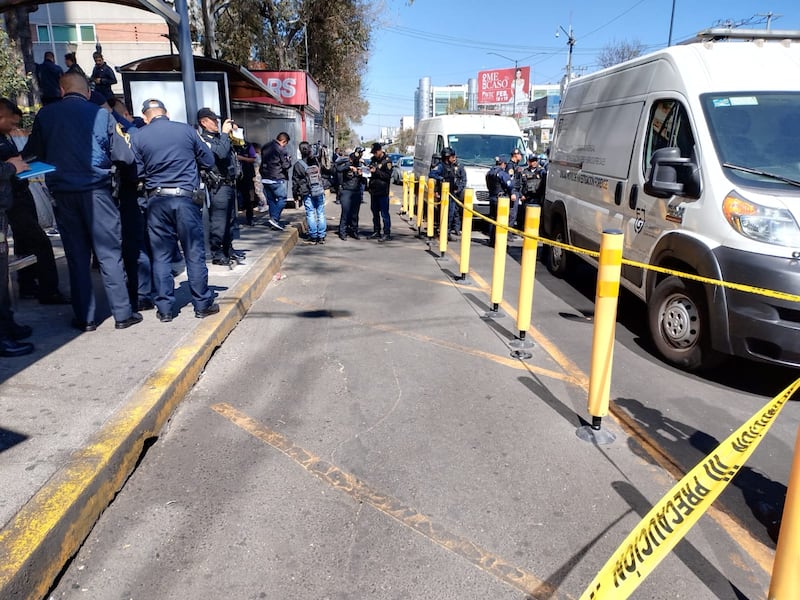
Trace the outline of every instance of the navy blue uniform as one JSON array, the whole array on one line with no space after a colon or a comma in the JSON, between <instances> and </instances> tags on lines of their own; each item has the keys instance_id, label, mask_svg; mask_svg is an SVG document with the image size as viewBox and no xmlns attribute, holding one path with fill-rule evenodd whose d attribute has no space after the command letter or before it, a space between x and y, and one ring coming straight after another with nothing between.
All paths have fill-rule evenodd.
<instances>
[{"instance_id":1,"label":"navy blue uniform","mask_svg":"<svg viewBox=\"0 0 800 600\"><path fill-rule=\"evenodd\" d=\"M194 194L200 184L198 162L201 168L210 169L214 166L214 155L192 127L184 123L172 122L165 116L158 116L132 136L131 143L136 159L140 177L144 178L148 198L147 213L148 231L153 257L153 275L156 291L155 303L162 320L170 319L174 313L174 281L171 266L179 241L185 257L188 280L195 311L204 311L213 305L213 294L208 286L208 270L206 264L201 205L194 201Z\"/></svg>"},{"instance_id":2,"label":"navy blue uniform","mask_svg":"<svg viewBox=\"0 0 800 600\"><path fill-rule=\"evenodd\" d=\"M345 239L347 235L359 239L359 215L363 194L363 177L361 171L361 156L351 152L350 157L343 157L336 161L335 168L339 176L341 213L338 232L340 238Z\"/></svg>"},{"instance_id":3,"label":"navy blue uniform","mask_svg":"<svg viewBox=\"0 0 800 600\"><path fill-rule=\"evenodd\" d=\"M209 185L210 201L209 214L209 245L213 262L226 265L232 258L232 234L235 215L235 201L236 197L235 180L237 161L233 152L228 134L222 134L203 129L200 135L202 139L214 155L214 165L212 170L219 177L219 182L214 185Z\"/></svg>"},{"instance_id":4,"label":"navy blue uniform","mask_svg":"<svg viewBox=\"0 0 800 600\"><path fill-rule=\"evenodd\" d=\"M56 166L56 171L45 175L46 184L56 201L54 211L69 267L71 294L76 326L89 331L95 327L96 308L91 275L91 254L93 249L99 263L102 280L112 313L119 327L134 317L142 318L132 311L127 292L121 253L121 228L119 210L111 195L111 168L114 161L130 163L134 160L131 149L110 113L89 101L80 93L67 93L62 101L43 107L37 114L23 155L32 155Z\"/></svg>"},{"instance_id":5,"label":"navy blue uniform","mask_svg":"<svg viewBox=\"0 0 800 600\"><path fill-rule=\"evenodd\" d=\"M489 216L493 221L497 219L498 196L502 195L506 195L510 197L513 191L513 182L506 169L499 165L495 165L489 169L486 175L486 181L489 197L489 203L490 207ZM494 247L495 237L495 225L489 225L489 245Z\"/></svg>"},{"instance_id":6,"label":"navy blue uniform","mask_svg":"<svg viewBox=\"0 0 800 600\"><path fill-rule=\"evenodd\" d=\"M383 236L387 237L391 236L391 220L389 206L389 197L392 172L393 168L391 158L384 152L380 158L373 157L370 166L371 175L369 181L369 187L373 227L373 237L381 236L381 220L383 224Z\"/></svg>"},{"instance_id":7,"label":"navy blue uniform","mask_svg":"<svg viewBox=\"0 0 800 600\"><path fill-rule=\"evenodd\" d=\"M457 162L451 164L445 160L438 163L429 173L429 178L437 181L437 189L440 190L441 183L445 182L449 183L450 189L450 195L459 199L463 203L463 195L466 188L467 177L465 169ZM448 222L449 230L457 235L460 234L461 224L461 208L450 198L448 206Z\"/></svg>"}]
</instances>

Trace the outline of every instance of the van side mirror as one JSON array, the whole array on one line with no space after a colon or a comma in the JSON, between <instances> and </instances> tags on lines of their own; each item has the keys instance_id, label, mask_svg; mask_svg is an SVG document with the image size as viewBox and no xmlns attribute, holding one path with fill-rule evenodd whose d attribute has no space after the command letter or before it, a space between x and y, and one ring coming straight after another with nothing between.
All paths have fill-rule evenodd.
<instances>
[{"instance_id":1,"label":"van side mirror","mask_svg":"<svg viewBox=\"0 0 800 600\"><path fill-rule=\"evenodd\" d=\"M692 199L700 198L701 184L699 167L691 158L681 157L679 147L667 147L655 151L652 156L650 173L647 181L644 185L644 191L649 195L661 198L667 198L674 195L683 196Z\"/></svg>"}]
</instances>

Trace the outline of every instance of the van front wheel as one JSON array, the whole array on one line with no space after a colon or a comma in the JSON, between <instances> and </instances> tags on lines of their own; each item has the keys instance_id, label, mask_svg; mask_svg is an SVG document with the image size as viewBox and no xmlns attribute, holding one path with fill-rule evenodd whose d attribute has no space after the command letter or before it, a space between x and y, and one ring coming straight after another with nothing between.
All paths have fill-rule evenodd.
<instances>
[{"instance_id":1,"label":"van front wheel","mask_svg":"<svg viewBox=\"0 0 800 600\"><path fill-rule=\"evenodd\" d=\"M566 274L568 267L568 252L562 248L551 245L546 248L545 261L546 266L549 272L558 277L562 277ZM562 219L556 219L553 223L551 238L555 241L566 245L567 241L566 231Z\"/></svg>"},{"instance_id":2,"label":"van front wheel","mask_svg":"<svg viewBox=\"0 0 800 600\"><path fill-rule=\"evenodd\" d=\"M659 352L669 363L689 371L694 371L710 368L719 364L723 356L710 348L710 336L708 330L708 314L702 285L671 276L666 278L657 285L648 303L648 316L649 326L653 341Z\"/></svg>"}]
</instances>

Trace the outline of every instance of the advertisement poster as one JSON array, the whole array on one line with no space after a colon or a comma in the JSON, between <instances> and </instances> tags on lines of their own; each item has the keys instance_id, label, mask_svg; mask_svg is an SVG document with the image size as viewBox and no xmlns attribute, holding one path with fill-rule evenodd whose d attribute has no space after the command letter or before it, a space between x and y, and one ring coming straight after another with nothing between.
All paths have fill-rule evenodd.
<instances>
[{"instance_id":1,"label":"advertisement poster","mask_svg":"<svg viewBox=\"0 0 800 600\"><path fill-rule=\"evenodd\" d=\"M478 72L478 105L487 105L510 104L515 102L519 104L527 102L530 85L530 66L524 67L488 70Z\"/></svg>"}]
</instances>

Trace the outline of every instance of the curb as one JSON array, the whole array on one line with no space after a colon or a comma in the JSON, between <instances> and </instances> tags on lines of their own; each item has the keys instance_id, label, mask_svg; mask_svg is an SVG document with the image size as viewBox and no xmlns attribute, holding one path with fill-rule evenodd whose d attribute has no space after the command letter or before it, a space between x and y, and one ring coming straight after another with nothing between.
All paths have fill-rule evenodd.
<instances>
[{"instance_id":1,"label":"curb","mask_svg":"<svg viewBox=\"0 0 800 600\"><path fill-rule=\"evenodd\" d=\"M266 251L226 297L219 298L220 313L203 321L132 393L130 398L88 442L85 447L74 452L66 464L56 472L0 531L0 598L39 599L45 596L64 566L80 547L100 516L134 470L149 440L155 440L175 409L195 383L213 354L260 296L298 239L297 228L292 228L281 244Z\"/></svg>"}]
</instances>

